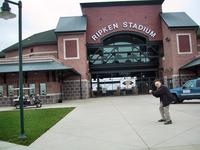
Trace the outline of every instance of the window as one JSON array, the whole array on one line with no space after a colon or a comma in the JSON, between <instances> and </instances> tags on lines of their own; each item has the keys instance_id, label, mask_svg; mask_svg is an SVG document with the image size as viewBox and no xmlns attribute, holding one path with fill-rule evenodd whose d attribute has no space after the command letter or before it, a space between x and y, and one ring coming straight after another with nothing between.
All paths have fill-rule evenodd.
<instances>
[{"instance_id":1,"label":"window","mask_svg":"<svg viewBox=\"0 0 200 150\"><path fill-rule=\"evenodd\" d=\"M191 35L189 34L178 34L176 35L177 37L177 42L178 54L188 54L192 53L191 39Z\"/></svg>"},{"instance_id":2,"label":"window","mask_svg":"<svg viewBox=\"0 0 200 150\"><path fill-rule=\"evenodd\" d=\"M74 38L70 39L64 39L64 59L79 59L79 43L77 38Z\"/></svg>"},{"instance_id":3,"label":"window","mask_svg":"<svg viewBox=\"0 0 200 150\"><path fill-rule=\"evenodd\" d=\"M14 86L12 85L8 85L8 96L10 97L14 96Z\"/></svg>"},{"instance_id":4,"label":"window","mask_svg":"<svg viewBox=\"0 0 200 150\"><path fill-rule=\"evenodd\" d=\"M200 87L200 80L197 80L196 83L196 87Z\"/></svg>"},{"instance_id":5,"label":"window","mask_svg":"<svg viewBox=\"0 0 200 150\"><path fill-rule=\"evenodd\" d=\"M31 48L30 52L33 53L33 48Z\"/></svg>"},{"instance_id":6,"label":"window","mask_svg":"<svg viewBox=\"0 0 200 150\"><path fill-rule=\"evenodd\" d=\"M29 89L30 87L29 94L31 96L35 95L35 84L29 84Z\"/></svg>"},{"instance_id":7,"label":"window","mask_svg":"<svg viewBox=\"0 0 200 150\"><path fill-rule=\"evenodd\" d=\"M195 87L196 82L193 80L186 82L184 85L185 88L191 88Z\"/></svg>"},{"instance_id":8,"label":"window","mask_svg":"<svg viewBox=\"0 0 200 150\"><path fill-rule=\"evenodd\" d=\"M40 83L40 95L46 95L47 90L46 89L46 83Z\"/></svg>"}]
</instances>

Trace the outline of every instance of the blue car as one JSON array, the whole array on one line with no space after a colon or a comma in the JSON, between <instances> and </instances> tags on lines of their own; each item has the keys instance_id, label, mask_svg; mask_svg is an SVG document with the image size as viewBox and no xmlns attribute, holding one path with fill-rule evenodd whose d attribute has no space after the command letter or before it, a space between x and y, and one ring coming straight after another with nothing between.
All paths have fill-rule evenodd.
<instances>
[{"instance_id":1,"label":"blue car","mask_svg":"<svg viewBox=\"0 0 200 150\"><path fill-rule=\"evenodd\" d=\"M200 78L198 78L196 79L190 80L185 83L182 87L170 89L170 92L173 94L174 98L174 102L172 103L181 103L185 100L198 99L200 99Z\"/></svg>"}]
</instances>

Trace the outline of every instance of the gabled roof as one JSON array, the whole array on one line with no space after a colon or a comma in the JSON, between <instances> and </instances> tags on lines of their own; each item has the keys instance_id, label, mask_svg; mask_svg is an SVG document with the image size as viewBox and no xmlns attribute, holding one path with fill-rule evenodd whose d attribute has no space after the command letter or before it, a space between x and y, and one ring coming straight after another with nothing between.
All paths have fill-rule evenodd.
<instances>
[{"instance_id":1,"label":"gabled roof","mask_svg":"<svg viewBox=\"0 0 200 150\"><path fill-rule=\"evenodd\" d=\"M55 30L56 33L71 32L81 32L86 31L87 25L87 20L85 16L75 16L73 17L60 17L59 21Z\"/></svg>"},{"instance_id":2,"label":"gabled roof","mask_svg":"<svg viewBox=\"0 0 200 150\"><path fill-rule=\"evenodd\" d=\"M27 38L22 41L22 48L31 47L31 46L40 45L52 44L56 44L57 43L57 39L55 34L54 29L52 30L50 30L35 34ZM3 52L7 52L12 51L18 49L18 43L15 44L3 50Z\"/></svg>"},{"instance_id":3,"label":"gabled roof","mask_svg":"<svg viewBox=\"0 0 200 150\"><path fill-rule=\"evenodd\" d=\"M170 29L171 28L194 28L198 27L198 24L193 21L185 12L173 12L169 13L161 13L161 17Z\"/></svg>"},{"instance_id":4,"label":"gabled roof","mask_svg":"<svg viewBox=\"0 0 200 150\"><path fill-rule=\"evenodd\" d=\"M82 8L89 7L101 7L116 6L120 6L135 5L157 5L157 4L161 5L164 1L165 0L123 0L125 1L119 0L109 0L111 1L99 2L94 2L84 3L80 3L80 4Z\"/></svg>"}]
</instances>

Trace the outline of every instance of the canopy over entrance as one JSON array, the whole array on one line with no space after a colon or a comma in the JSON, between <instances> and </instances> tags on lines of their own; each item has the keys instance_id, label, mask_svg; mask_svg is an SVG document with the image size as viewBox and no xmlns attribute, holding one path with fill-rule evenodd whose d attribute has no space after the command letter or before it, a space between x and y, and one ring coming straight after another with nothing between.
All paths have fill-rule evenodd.
<instances>
[{"instance_id":1,"label":"canopy over entrance","mask_svg":"<svg viewBox=\"0 0 200 150\"><path fill-rule=\"evenodd\" d=\"M195 59L194 59L186 64L180 68L181 70L186 69L194 69L196 67L200 67L200 57L199 57Z\"/></svg>"}]
</instances>

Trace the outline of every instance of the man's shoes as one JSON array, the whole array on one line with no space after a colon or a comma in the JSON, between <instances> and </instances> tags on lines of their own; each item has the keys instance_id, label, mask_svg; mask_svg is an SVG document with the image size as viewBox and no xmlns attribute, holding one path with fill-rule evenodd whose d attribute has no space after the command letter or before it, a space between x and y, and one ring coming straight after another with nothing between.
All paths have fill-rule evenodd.
<instances>
[{"instance_id":1,"label":"man's shoes","mask_svg":"<svg viewBox=\"0 0 200 150\"><path fill-rule=\"evenodd\" d=\"M172 123L171 119L170 121L167 121L164 123L165 125L172 124Z\"/></svg>"},{"instance_id":2,"label":"man's shoes","mask_svg":"<svg viewBox=\"0 0 200 150\"><path fill-rule=\"evenodd\" d=\"M163 119L159 119L161 120L158 120L158 122L165 122L167 120Z\"/></svg>"}]
</instances>

